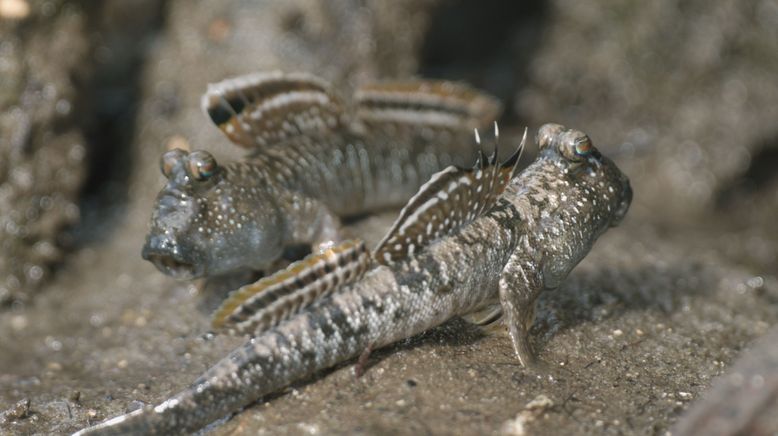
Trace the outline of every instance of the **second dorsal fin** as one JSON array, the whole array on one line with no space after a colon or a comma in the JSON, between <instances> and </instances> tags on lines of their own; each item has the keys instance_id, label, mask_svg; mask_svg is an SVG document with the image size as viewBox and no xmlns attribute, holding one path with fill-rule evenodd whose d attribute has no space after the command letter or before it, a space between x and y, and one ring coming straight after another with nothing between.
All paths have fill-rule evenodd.
<instances>
[{"instance_id":1,"label":"second dorsal fin","mask_svg":"<svg viewBox=\"0 0 778 436\"><path fill-rule=\"evenodd\" d=\"M497 148L488 160L482 151L474 167L466 169L451 166L433 175L408 202L388 233L375 249L373 257L381 264L389 265L408 257L421 250L435 240L451 233L482 215L492 207L513 177L526 140L526 130L524 138L515 152L502 164L497 164ZM498 130L495 123L495 136ZM476 130L476 139L480 142Z\"/></svg>"},{"instance_id":2,"label":"second dorsal fin","mask_svg":"<svg viewBox=\"0 0 778 436\"><path fill-rule=\"evenodd\" d=\"M212 316L212 328L217 332L224 332L232 334L256 334L274 326L330 294L341 286L357 279L363 274L370 264L370 256L363 241L347 241L317 254L313 254L268 277L233 291Z\"/></svg>"},{"instance_id":3,"label":"second dorsal fin","mask_svg":"<svg viewBox=\"0 0 778 436\"><path fill-rule=\"evenodd\" d=\"M226 135L231 141L245 148L255 148L271 145L297 135L311 134L335 128L343 122L343 112L341 104L331 92L328 83L312 75L303 73L284 73L277 71L251 74L232 78L208 86L207 92L202 96L201 105L204 112Z\"/></svg>"},{"instance_id":4,"label":"second dorsal fin","mask_svg":"<svg viewBox=\"0 0 778 436\"><path fill-rule=\"evenodd\" d=\"M486 128L497 119L502 109L500 102L493 97L461 83L431 80L412 80L408 81L382 82L363 86L357 90L354 97L357 119L373 129L399 128L412 131L426 129L457 131L469 133L475 128Z\"/></svg>"}]
</instances>

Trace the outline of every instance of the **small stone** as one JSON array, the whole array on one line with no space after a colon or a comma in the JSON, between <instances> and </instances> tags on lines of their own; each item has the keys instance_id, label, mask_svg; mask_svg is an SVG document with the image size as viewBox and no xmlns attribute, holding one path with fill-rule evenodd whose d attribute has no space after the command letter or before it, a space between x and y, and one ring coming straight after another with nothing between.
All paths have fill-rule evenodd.
<instances>
[{"instance_id":1,"label":"small stone","mask_svg":"<svg viewBox=\"0 0 778 436\"><path fill-rule=\"evenodd\" d=\"M540 394L533 400L526 404L525 408L513 419L506 421L502 426L500 430L501 434L513 436L523 436L527 434L527 425L538 418L544 411L554 405L553 401L544 394Z\"/></svg>"},{"instance_id":2,"label":"small stone","mask_svg":"<svg viewBox=\"0 0 778 436\"><path fill-rule=\"evenodd\" d=\"M525 406L525 410L546 409L554 406L554 402L550 398L543 394L541 394L531 401Z\"/></svg>"},{"instance_id":3,"label":"small stone","mask_svg":"<svg viewBox=\"0 0 778 436\"><path fill-rule=\"evenodd\" d=\"M755 289L759 289L763 287L764 285L764 279L760 276L756 276L749 278L746 283L750 288Z\"/></svg>"},{"instance_id":4,"label":"small stone","mask_svg":"<svg viewBox=\"0 0 778 436\"><path fill-rule=\"evenodd\" d=\"M26 398L19 401L9 408L4 411L0 412L0 424L6 423L12 421L22 419L28 416L30 409L30 400Z\"/></svg>"},{"instance_id":5,"label":"small stone","mask_svg":"<svg viewBox=\"0 0 778 436\"><path fill-rule=\"evenodd\" d=\"M147 404L142 401L138 400L133 400L128 406L126 410L126 413L130 413L136 410L142 409Z\"/></svg>"}]
</instances>

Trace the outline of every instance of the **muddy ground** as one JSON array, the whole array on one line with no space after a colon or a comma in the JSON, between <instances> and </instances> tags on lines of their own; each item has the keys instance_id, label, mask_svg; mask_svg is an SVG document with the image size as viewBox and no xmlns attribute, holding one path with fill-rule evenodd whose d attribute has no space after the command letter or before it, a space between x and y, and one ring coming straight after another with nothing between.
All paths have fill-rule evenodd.
<instances>
[{"instance_id":1,"label":"muddy ground","mask_svg":"<svg viewBox=\"0 0 778 436\"><path fill-rule=\"evenodd\" d=\"M419 75L466 80L499 96L506 105L505 136L552 120L583 130L632 177L636 200L623 225L608 232L559 289L542 297L534 330L540 355L554 369L535 375L518 365L503 327L481 330L458 320L373 354L366 375L356 379L351 362L301 382L208 429L214 434L664 434L735 360L778 322L778 232L775 227L778 199L778 1L659 1L617 8L608 1L553 1L515 9L510 2L370 2L225 2L206 4L172 1L159 9L153 37L131 76L134 91L123 102L132 107L126 125L102 130L112 141L86 142L87 154L79 225L68 230L63 255L41 286L15 288L16 296L0 310L0 434L64 434L146 403L156 403L183 388L242 340L234 338L201 339L217 296L163 276L139 257L154 195L163 184L156 161L170 138L181 138L224 159L241 157L199 113L198 99L207 82L260 69L308 70L323 75L345 92L354 84L377 78ZM395 217L391 211L352 224L350 232L377 241ZM9 248L30 242L15 238ZM5 258L23 253L4 251Z\"/></svg>"}]
</instances>

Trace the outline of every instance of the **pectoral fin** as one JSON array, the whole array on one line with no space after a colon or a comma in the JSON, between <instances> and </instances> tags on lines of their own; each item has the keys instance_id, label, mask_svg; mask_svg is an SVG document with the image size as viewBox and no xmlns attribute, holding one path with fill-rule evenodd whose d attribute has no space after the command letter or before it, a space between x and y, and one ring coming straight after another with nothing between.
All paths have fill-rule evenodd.
<instances>
[{"instance_id":1,"label":"pectoral fin","mask_svg":"<svg viewBox=\"0 0 778 436\"><path fill-rule=\"evenodd\" d=\"M526 262L522 257L522 253L517 252L512 255L502 272L499 281L499 296L503 314L503 318L508 328L509 335L516 355L524 367L533 368L542 366L542 362L538 361L532 348L529 336L529 330L534 320L536 300L543 288L541 279L538 272L534 268L530 268L531 263Z\"/></svg>"}]
</instances>

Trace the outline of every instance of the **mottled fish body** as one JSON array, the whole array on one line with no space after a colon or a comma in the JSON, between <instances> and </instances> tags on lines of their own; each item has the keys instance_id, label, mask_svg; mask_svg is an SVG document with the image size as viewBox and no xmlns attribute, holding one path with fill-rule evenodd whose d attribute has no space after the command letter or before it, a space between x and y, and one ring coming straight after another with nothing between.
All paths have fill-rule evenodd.
<instances>
[{"instance_id":1,"label":"mottled fish body","mask_svg":"<svg viewBox=\"0 0 778 436\"><path fill-rule=\"evenodd\" d=\"M471 129L490 125L499 114L501 105L493 98L461 84L439 81L413 81L372 84L359 88L350 102L344 102L335 96L326 82L309 74L276 72L247 75L211 85L202 100L203 110L230 140L250 151L244 160L220 165L208 151L171 150L162 156L161 168L168 182L157 198L142 255L164 273L182 279L211 276L245 270L268 270L289 246L310 245L315 249L339 241L339 219L402 204L432 175L448 165L468 162L474 154L471 138Z\"/></svg>"},{"instance_id":2,"label":"mottled fish body","mask_svg":"<svg viewBox=\"0 0 778 436\"><path fill-rule=\"evenodd\" d=\"M517 177L513 177L516 155L503 164L483 157L473 169L448 168L435 175L410 201L386 237L369 258L357 243L349 242L332 253L315 254L290 268L297 268L295 277L317 270L314 278L293 285L284 270L274 275L253 293L249 290L232 294L213 321L227 331L242 322L266 319L266 313L275 313L276 323L254 323L253 337L214 366L184 391L155 407L147 407L78 432L84 434L167 434L193 431L246 406L263 396L325 368L438 325L457 315L464 315L498 300L518 359L527 366L536 363L528 338L536 298L543 290L554 288L588 252L599 235L625 217L633 195L628 180L611 161L599 153L583 133L556 125L545 125L538 132L539 158ZM290 295L289 286L329 297L274 306L274 297L257 304L265 292ZM328 271L353 271L334 277ZM356 273L369 264L364 276Z\"/></svg>"}]
</instances>

